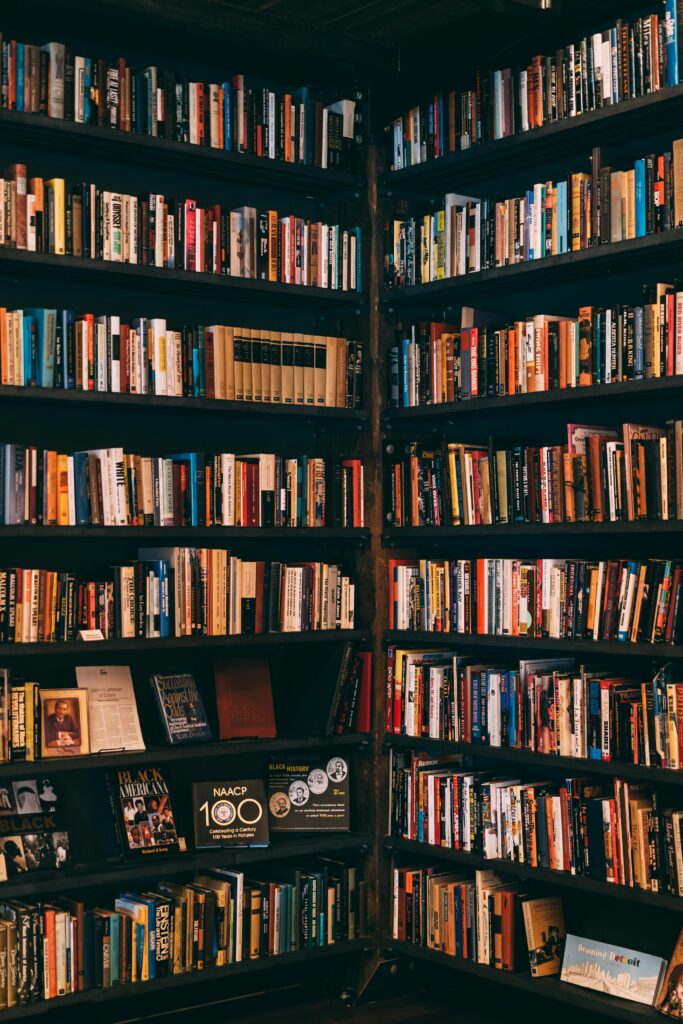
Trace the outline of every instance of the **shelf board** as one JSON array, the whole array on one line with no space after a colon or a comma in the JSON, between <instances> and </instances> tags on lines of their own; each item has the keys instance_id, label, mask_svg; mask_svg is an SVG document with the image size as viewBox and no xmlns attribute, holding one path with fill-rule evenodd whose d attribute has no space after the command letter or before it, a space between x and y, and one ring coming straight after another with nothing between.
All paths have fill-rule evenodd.
<instances>
[{"instance_id":1,"label":"shelf board","mask_svg":"<svg viewBox=\"0 0 683 1024\"><path fill-rule=\"evenodd\" d=\"M683 771L618 762L549 755L519 748L494 747L483 744L422 738L386 733L383 741L386 746L407 750L424 751L434 755L459 753L486 761L503 762L506 766L527 765L538 767L542 771L552 771L623 778L653 784L683 786Z\"/></svg>"},{"instance_id":2,"label":"shelf board","mask_svg":"<svg viewBox=\"0 0 683 1024\"><path fill-rule=\"evenodd\" d=\"M683 534L683 520L639 520L631 522L576 522L547 524L539 523L517 523L492 525L385 528L382 537L384 543L394 547L409 546L413 544L461 541L466 544L473 539L503 539L513 542L516 537L534 537L546 539L558 537L611 537L617 535L625 537L664 533L670 535Z\"/></svg>"},{"instance_id":3,"label":"shelf board","mask_svg":"<svg viewBox=\"0 0 683 1024\"><path fill-rule=\"evenodd\" d=\"M157 638L108 639L86 643L75 641L60 643L35 643L1 644L0 661L11 659L40 656L54 657L64 655L79 656L96 652L125 655L142 652L154 652L190 649L211 651L229 647L296 645L354 640L363 641L367 639L367 632L360 629L348 630L321 630L298 633L271 633L218 636L196 636Z\"/></svg>"},{"instance_id":4,"label":"shelf board","mask_svg":"<svg viewBox=\"0 0 683 1024\"><path fill-rule=\"evenodd\" d=\"M340 736L285 736L268 739L250 739L228 740L203 743L156 746L147 747L144 751L111 751L75 757L56 757L27 762L12 761L0 764L0 779L14 778L45 773L50 776L76 771L81 772L115 769L125 762L125 766L194 761L261 755L266 756L277 753L291 751L318 750L327 748L362 749L370 745L370 734L351 733Z\"/></svg>"},{"instance_id":5,"label":"shelf board","mask_svg":"<svg viewBox=\"0 0 683 1024\"><path fill-rule=\"evenodd\" d=\"M49 277L51 281L93 286L110 286L140 291L157 292L196 297L210 297L222 301L303 309L308 311L325 310L335 311L337 315L353 314L365 308L365 298L363 293L284 284L282 283L173 269L24 251L1 247L0 252L0 273L10 277L14 276Z\"/></svg>"},{"instance_id":6,"label":"shelf board","mask_svg":"<svg viewBox=\"0 0 683 1024\"><path fill-rule=\"evenodd\" d=\"M288 193L299 193L308 197L331 196L336 193L363 195L364 185L359 175L339 170L297 164L203 146L91 125L85 125L39 115L0 109L0 133L5 144L67 148L73 154L110 160L117 164L138 164L192 175L195 179L200 176L217 178L222 181L266 187Z\"/></svg>"},{"instance_id":7,"label":"shelf board","mask_svg":"<svg viewBox=\"0 0 683 1024\"><path fill-rule=\"evenodd\" d=\"M481 855L403 839L398 837L386 837L383 844L385 851L390 852L394 851L404 854L472 867L472 869L493 869L501 873L582 891L595 896L605 896L680 913L683 909L683 898L674 895L654 893L631 887L609 883L582 876L575 876L570 873L543 868L534 868L529 865L502 859L488 859Z\"/></svg>"},{"instance_id":8,"label":"shelf board","mask_svg":"<svg viewBox=\"0 0 683 1024\"><path fill-rule=\"evenodd\" d=\"M135 884L138 879L161 878L219 867L229 867L273 861L284 858L304 858L329 852L356 851L371 848L372 840L369 835L358 833L349 834L329 832L312 837L294 837L274 842L271 846L263 848L242 848L199 850L186 853L145 859L132 863L102 860L92 863L67 867L58 871L27 873L15 876L0 885L0 893L10 898L22 897L31 898L41 895L109 886L116 887Z\"/></svg>"},{"instance_id":9,"label":"shelf board","mask_svg":"<svg viewBox=\"0 0 683 1024\"><path fill-rule=\"evenodd\" d=\"M358 939L253 961L249 960L223 967L208 967L203 970L161 978L139 983L94 989L27 1005L2 1010L2 1020L19 1020L29 1016L49 1015L85 1009L91 1004L100 1005L111 1000L133 999L156 993L163 994L166 990L228 981L236 976L308 964L309 960L316 963L371 951L373 943L368 939Z\"/></svg>"},{"instance_id":10,"label":"shelf board","mask_svg":"<svg viewBox=\"0 0 683 1024\"><path fill-rule=\"evenodd\" d=\"M556 390L526 394L479 398L453 403L427 405L405 408L390 408L383 410L381 417L384 428L390 430L422 420L431 421L440 426L450 426L464 419L485 416L487 420L493 415L507 416L524 411L535 412L551 411L553 407L575 406L582 404L628 401L636 402L640 399L657 401L672 398L680 398L683 391L683 376L628 381L577 388Z\"/></svg>"},{"instance_id":11,"label":"shelf board","mask_svg":"<svg viewBox=\"0 0 683 1024\"><path fill-rule=\"evenodd\" d=\"M477 272L404 288L386 289L381 293L381 307L388 312L407 311L411 309L442 309L458 304L479 305L486 302L487 295L493 299L506 290L517 293L523 289L531 289L537 294L539 289L545 286L574 288L575 282L592 278L595 274L618 273L623 270L642 268L644 259L655 265L676 257L683 258L683 227L667 232L597 246L587 249Z\"/></svg>"},{"instance_id":12,"label":"shelf board","mask_svg":"<svg viewBox=\"0 0 683 1024\"><path fill-rule=\"evenodd\" d=\"M511 636L477 635L448 632L437 632L410 630L390 630L383 634L386 642L407 646L413 644L442 646L446 645L462 648L523 650L531 655L538 651L550 651L582 654L629 655L670 660L683 658L683 645L676 645L576 639L542 638Z\"/></svg>"},{"instance_id":13,"label":"shelf board","mask_svg":"<svg viewBox=\"0 0 683 1024\"><path fill-rule=\"evenodd\" d=\"M417 189L424 192L456 188L462 182L474 182L478 185L490 178L506 175L527 167L537 173L542 162L573 155L591 145L608 143L637 134L646 134L654 128L668 126L672 117L683 111L683 84L650 94L521 133L499 140L485 143L420 164L385 174L379 183L387 191Z\"/></svg>"},{"instance_id":14,"label":"shelf board","mask_svg":"<svg viewBox=\"0 0 683 1024\"><path fill-rule=\"evenodd\" d=\"M630 1024L654 1024L662 1019L653 1007L605 995L599 992L562 982L553 978L533 978L527 973L512 973L458 958L427 948L389 938L383 942L387 952L430 962L441 967L479 978L486 982L497 983L506 987L576 1007L577 1009L612 1017Z\"/></svg>"},{"instance_id":15,"label":"shelf board","mask_svg":"<svg viewBox=\"0 0 683 1024\"><path fill-rule=\"evenodd\" d=\"M0 403L26 403L60 407L96 405L98 409L107 408L116 409L118 414L126 411L146 414L153 409L156 414L167 412L175 417L179 415L204 415L258 419L274 417L279 418L278 431L289 420L293 424L304 425L329 424L338 427L347 426L361 430L369 418L368 410L267 403L232 401L212 399L129 394L49 388L9 386L0 386Z\"/></svg>"},{"instance_id":16,"label":"shelf board","mask_svg":"<svg viewBox=\"0 0 683 1024\"><path fill-rule=\"evenodd\" d=\"M311 528L221 527L204 527L104 526L19 526L0 525L0 542L27 539L65 540L69 539L94 540L129 538L133 540L152 540L161 541L165 538L178 538L185 542L205 541L210 542L270 541L320 543L341 542L365 544L370 538L369 528L339 528L325 527Z\"/></svg>"}]
</instances>

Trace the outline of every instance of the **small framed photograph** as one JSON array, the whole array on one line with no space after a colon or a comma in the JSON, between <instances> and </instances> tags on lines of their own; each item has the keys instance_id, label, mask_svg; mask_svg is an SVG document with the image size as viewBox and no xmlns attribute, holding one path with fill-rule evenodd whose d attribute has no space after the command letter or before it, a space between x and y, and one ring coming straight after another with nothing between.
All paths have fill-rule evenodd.
<instances>
[{"instance_id":1,"label":"small framed photograph","mask_svg":"<svg viewBox=\"0 0 683 1024\"><path fill-rule=\"evenodd\" d=\"M87 689L40 689L42 758L84 755L90 753L88 723Z\"/></svg>"}]
</instances>

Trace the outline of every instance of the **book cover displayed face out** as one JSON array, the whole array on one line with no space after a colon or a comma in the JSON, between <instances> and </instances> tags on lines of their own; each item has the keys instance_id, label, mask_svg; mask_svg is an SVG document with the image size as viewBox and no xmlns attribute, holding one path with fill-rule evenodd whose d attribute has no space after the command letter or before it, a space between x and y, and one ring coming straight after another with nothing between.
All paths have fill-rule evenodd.
<instances>
[{"instance_id":1,"label":"book cover displayed face out","mask_svg":"<svg viewBox=\"0 0 683 1024\"><path fill-rule=\"evenodd\" d=\"M321 761L314 761L303 759L269 764L268 785L268 802L271 830L284 832L291 831L348 831L350 827L349 802L349 764L343 757L333 756Z\"/></svg>"},{"instance_id":2,"label":"book cover displayed face out","mask_svg":"<svg viewBox=\"0 0 683 1024\"><path fill-rule=\"evenodd\" d=\"M192 675L188 673L166 675L154 674L150 681L153 690L168 743L172 745L181 743L206 741L211 739L211 732L200 692Z\"/></svg>"},{"instance_id":3,"label":"book cover displayed face out","mask_svg":"<svg viewBox=\"0 0 683 1024\"><path fill-rule=\"evenodd\" d=\"M84 755L90 753L88 710L88 690L74 689L40 689L41 721L41 748L43 758Z\"/></svg>"},{"instance_id":4,"label":"book cover displayed face out","mask_svg":"<svg viewBox=\"0 0 683 1024\"><path fill-rule=\"evenodd\" d=\"M522 905L531 973L534 977L558 974L561 968L566 932L562 902L559 896L525 900Z\"/></svg>"},{"instance_id":5,"label":"book cover displayed face out","mask_svg":"<svg viewBox=\"0 0 683 1024\"><path fill-rule=\"evenodd\" d=\"M588 988L621 998L649 1005L653 1004L668 962L661 958L622 947L572 935L567 935L561 974L562 981Z\"/></svg>"},{"instance_id":6,"label":"book cover displayed face out","mask_svg":"<svg viewBox=\"0 0 683 1024\"><path fill-rule=\"evenodd\" d=\"M267 659L251 657L216 660L214 664L216 695L220 739L244 738L272 738L276 736L276 730L269 663Z\"/></svg>"},{"instance_id":7,"label":"book cover displayed face out","mask_svg":"<svg viewBox=\"0 0 683 1024\"><path fill-rule=\"evenodd\" d=\"M60 799L58 791L50 779L45 777L0 781L0 882L24 872L62 868L70 862L70 843L60 810Z\"/></svg>"},{"instance_id":8,"label":"book cover displayed face out","mask_svg":"<svg viewBox=\"0 0 683 1024\"><path fill-rule=\"evenodd\" d=\"M78 688L88 692L88 716L91 753L122 750L131 751L145 749L138 714L132 677L129 666L79 666L75 669Z\"/></svg>"},{"instance_id":9,"label":"book cover displayed face out","mask_svg":"<svg viewBox=\"0 0 683 1024\"><path fill-rule=\"evenodd\" d=\"M193 807L195 842L196 847L229 846L267 846L269 842L268 818L266 808L265 788L261 779L249 780L206 782L193 782Z\"/></svg>"},{"instance_id":10,"label":"book cover displayed face out","mask_svg":"<svg viewBox=\"0 0 683 1024\"><path fill-rule=\"evenodd\" d=\"M154 766L113 771L107 774L110 796L122 853L124 859L136 860L144 856L173 854L185 849L185 842L178 837L168 784L160 770Z\"/></svg>"},{"instance_id":11,"label":"book cover displayed face out","mask_svg":"<svg viewBox=\"0 0 683 1024\"><path fill-rule=\"evenodd\" d=\"M655 1003L656 1009L662 1013L679 1020L683 1020L683 930L679 935Z\"/></svg>"}]
</instances>

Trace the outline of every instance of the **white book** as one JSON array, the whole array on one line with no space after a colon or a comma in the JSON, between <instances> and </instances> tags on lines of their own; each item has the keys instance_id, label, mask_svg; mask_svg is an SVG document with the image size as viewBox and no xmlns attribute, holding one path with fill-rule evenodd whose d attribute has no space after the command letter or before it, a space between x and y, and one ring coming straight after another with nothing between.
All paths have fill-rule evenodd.
<instances>
[{"instance_id":1,"label":"white book","mask_svg":"<svg viewBox=\"0 0 683 1024\"><path fill-rule=\"evenodd\" d=\"M77 686L88 691L88 716L91 753L120 750L145 750L139 719L130 667L124 665L106 666L76 666Z\"/></svg>"}]
</instances>

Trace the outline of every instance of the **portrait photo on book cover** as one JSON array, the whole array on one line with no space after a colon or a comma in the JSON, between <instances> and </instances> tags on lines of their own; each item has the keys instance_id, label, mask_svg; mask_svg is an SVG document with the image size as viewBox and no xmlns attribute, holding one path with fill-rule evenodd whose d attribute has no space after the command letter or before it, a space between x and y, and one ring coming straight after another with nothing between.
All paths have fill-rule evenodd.
<instances>
[{"instance_id":1,"label":"portrait photo on book cover","mask_svg":"<svg viewBox=\"0 0 683 1024\"><path fill-rule=\"evenodd\" d=\"M42 756L46 758L51 757L76 756L89 753L89 741L87 699L87 691L75 689L41 690L41 726Z\"/></svg>"},{"instance_id":2,"label":"portrait photo on book cover","mask_svg":"<svg viewBox=\"0 0 683 1024\"><path fill-rule=\"evenodd\" d=\"M122 800L122 810L128 842L130 849L143 849L177 842L176 827L168 795L161 794Z\"/></svg>"}]
</instances>

